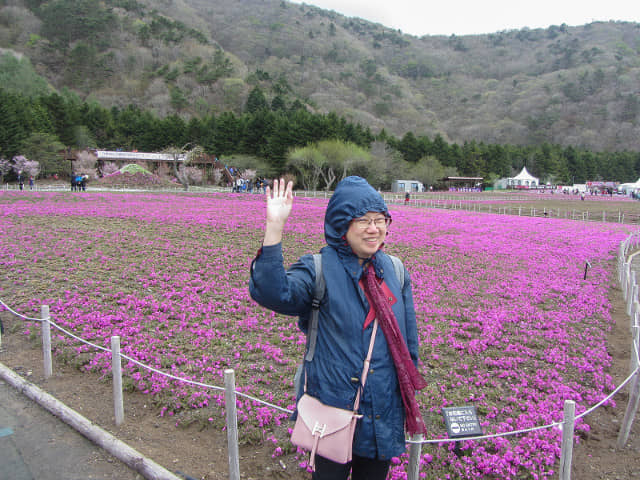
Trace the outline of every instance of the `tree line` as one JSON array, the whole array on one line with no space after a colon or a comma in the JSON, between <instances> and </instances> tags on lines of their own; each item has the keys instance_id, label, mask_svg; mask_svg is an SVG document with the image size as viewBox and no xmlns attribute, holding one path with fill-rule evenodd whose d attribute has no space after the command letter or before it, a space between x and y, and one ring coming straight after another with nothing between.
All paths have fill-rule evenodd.
<instances>
[{"instance_id":1,"label":"tree line","mask_svg":"<svg viewBox=\"0 0 640 480\"><path fill-rule=\"evenodd\" d=\"M136 105L106 108L94 102L87 102L67 91L36 96L28 96L0 89L0 158L8 162L19 156L40 163L40 177L71 174L60 153L65 148L81 149L90 148L133 150L157 152L190 144L199 146L207 153L216 156L229 165L256 170L260 177L269 177L289 173L295 174L301 186L325 188L343 175L356 174L367 176L376 187L388 188L395 178L412 178L431 186L444 176L454 175L484 177L485 183L517 173L524 166L542 181L557 184L583 183L590 180L629 182L640 177L640 152L596 152L585 149L544 143L530 146L491 144L470 140L461 145L447 142L440 134L432 138L409 132L399 138L383 130L375 134L368 128L332 113L325 114L311 112L300 102L269 104L258 86L249 95L243 113L226 112L185 119L177 114L161 117Z\"/></svg>"}]
</instances>

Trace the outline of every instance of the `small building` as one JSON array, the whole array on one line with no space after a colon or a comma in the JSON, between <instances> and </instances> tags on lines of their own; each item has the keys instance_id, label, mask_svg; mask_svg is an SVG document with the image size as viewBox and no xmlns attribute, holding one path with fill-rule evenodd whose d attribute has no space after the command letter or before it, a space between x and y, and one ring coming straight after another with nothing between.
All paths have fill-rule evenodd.
<instances>
[{"instance_id":1,"label":"small building","mask_svg":"<svg viewBox=\"0 0 640 480\"><path fill-rule=\"evenodd\" d=\"M424 192L424 185L420 182L416 180L394 180L392 183L392 192L397 193L401 192L403 193L410 192L408 193L420 192Z\"/></svg>"}]
</instances>

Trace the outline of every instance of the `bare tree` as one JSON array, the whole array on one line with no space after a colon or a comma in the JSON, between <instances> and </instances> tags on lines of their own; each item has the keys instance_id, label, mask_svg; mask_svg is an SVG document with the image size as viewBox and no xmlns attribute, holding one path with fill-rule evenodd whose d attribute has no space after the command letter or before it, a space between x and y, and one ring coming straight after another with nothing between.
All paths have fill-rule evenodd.
<instances>
[{"instance_id":1,"label":"bare tree","mask_svg":"<svg viewBox=\"0 0 640 480\"><path fill-rule=\"evenodd\" d=\"M91 178L96 179L98 178L97 161L96 155L88 150L83 150L78 153L76 159L74 163L74 169L76 173L81 173L87 175Z\"/></svg>"},{"instance_id":2,"label":"bare tree","mask_svg":"<svg viewBox=\"0 0 640 480\"><path fill-rule=\"evenodd\" d=\"M4 176L9 173L12 169L12 165L11 165L10 161L3 158L0 158L0 183L2 183Z\"/></svg>"},{"instance_id":3,"label":"bare tree","mask_svg":"<svg viewBox=\"0 0 640 480\"><path fill-rule=\"evenodd\" d=\"M187 191L191 182L192 183L198 181L194 174L193 169L188 168L191 162L204 154L204 149L200 146L188 143L180 148L174 147L170 147L165 150L165 152L173 156L173 160L172 164L174 175L181 184L186 192Z\"/></svg>"},{"instance_id":4,"label":"bare tree","mask_svg":"<svg viewBox=\"0 0 640 480\"><path fill-rule=\"evenodd\" d=\"M40 172L40 165L38 161L27 159L24 155L19 155L12 158L13 163L12 167L14 171L18 174L24 174L28 176L33 178L37 177Z\"/></svg>"}]
</instances>

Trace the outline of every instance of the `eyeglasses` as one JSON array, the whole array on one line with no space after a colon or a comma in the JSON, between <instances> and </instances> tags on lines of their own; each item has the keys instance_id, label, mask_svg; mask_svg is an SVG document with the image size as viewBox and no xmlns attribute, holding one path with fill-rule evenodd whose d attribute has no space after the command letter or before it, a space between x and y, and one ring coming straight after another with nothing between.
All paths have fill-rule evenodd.
<instances>
[{"instance_id":1,"label":"eyeglasses","mask_svg":"<svg viewBox=\"0 0 640 480\"><path fill-rule=\"evenodd\" d=\"M366 230L372 224L378 229L386 228L391 222L391 217L382 217L370 218L362 217L364 218L359 218L352 220L353 224L357 226L361 230Z\"/></svg>"}]
</instances>

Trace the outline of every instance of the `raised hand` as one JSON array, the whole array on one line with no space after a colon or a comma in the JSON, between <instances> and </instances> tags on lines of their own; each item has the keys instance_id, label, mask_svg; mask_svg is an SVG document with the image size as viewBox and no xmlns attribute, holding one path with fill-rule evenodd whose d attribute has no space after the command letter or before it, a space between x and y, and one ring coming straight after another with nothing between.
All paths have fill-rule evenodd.
<instances>
[{"instance_id":1,"label":"raised hand","mask_svg":"<svg viewBox=\"0 0 640 480\"><path fill-rule=\"evenodd\" d=\"M266 192L267 205L266 214L266 222L265 235L263 245L273 245L281 242L283 229L287 219L291 212L293 201L293 184L290 180L285 186L285 180L281 178L280 180L274 180L272 189L267 185Z\"/></svg>"}]
</instances>

